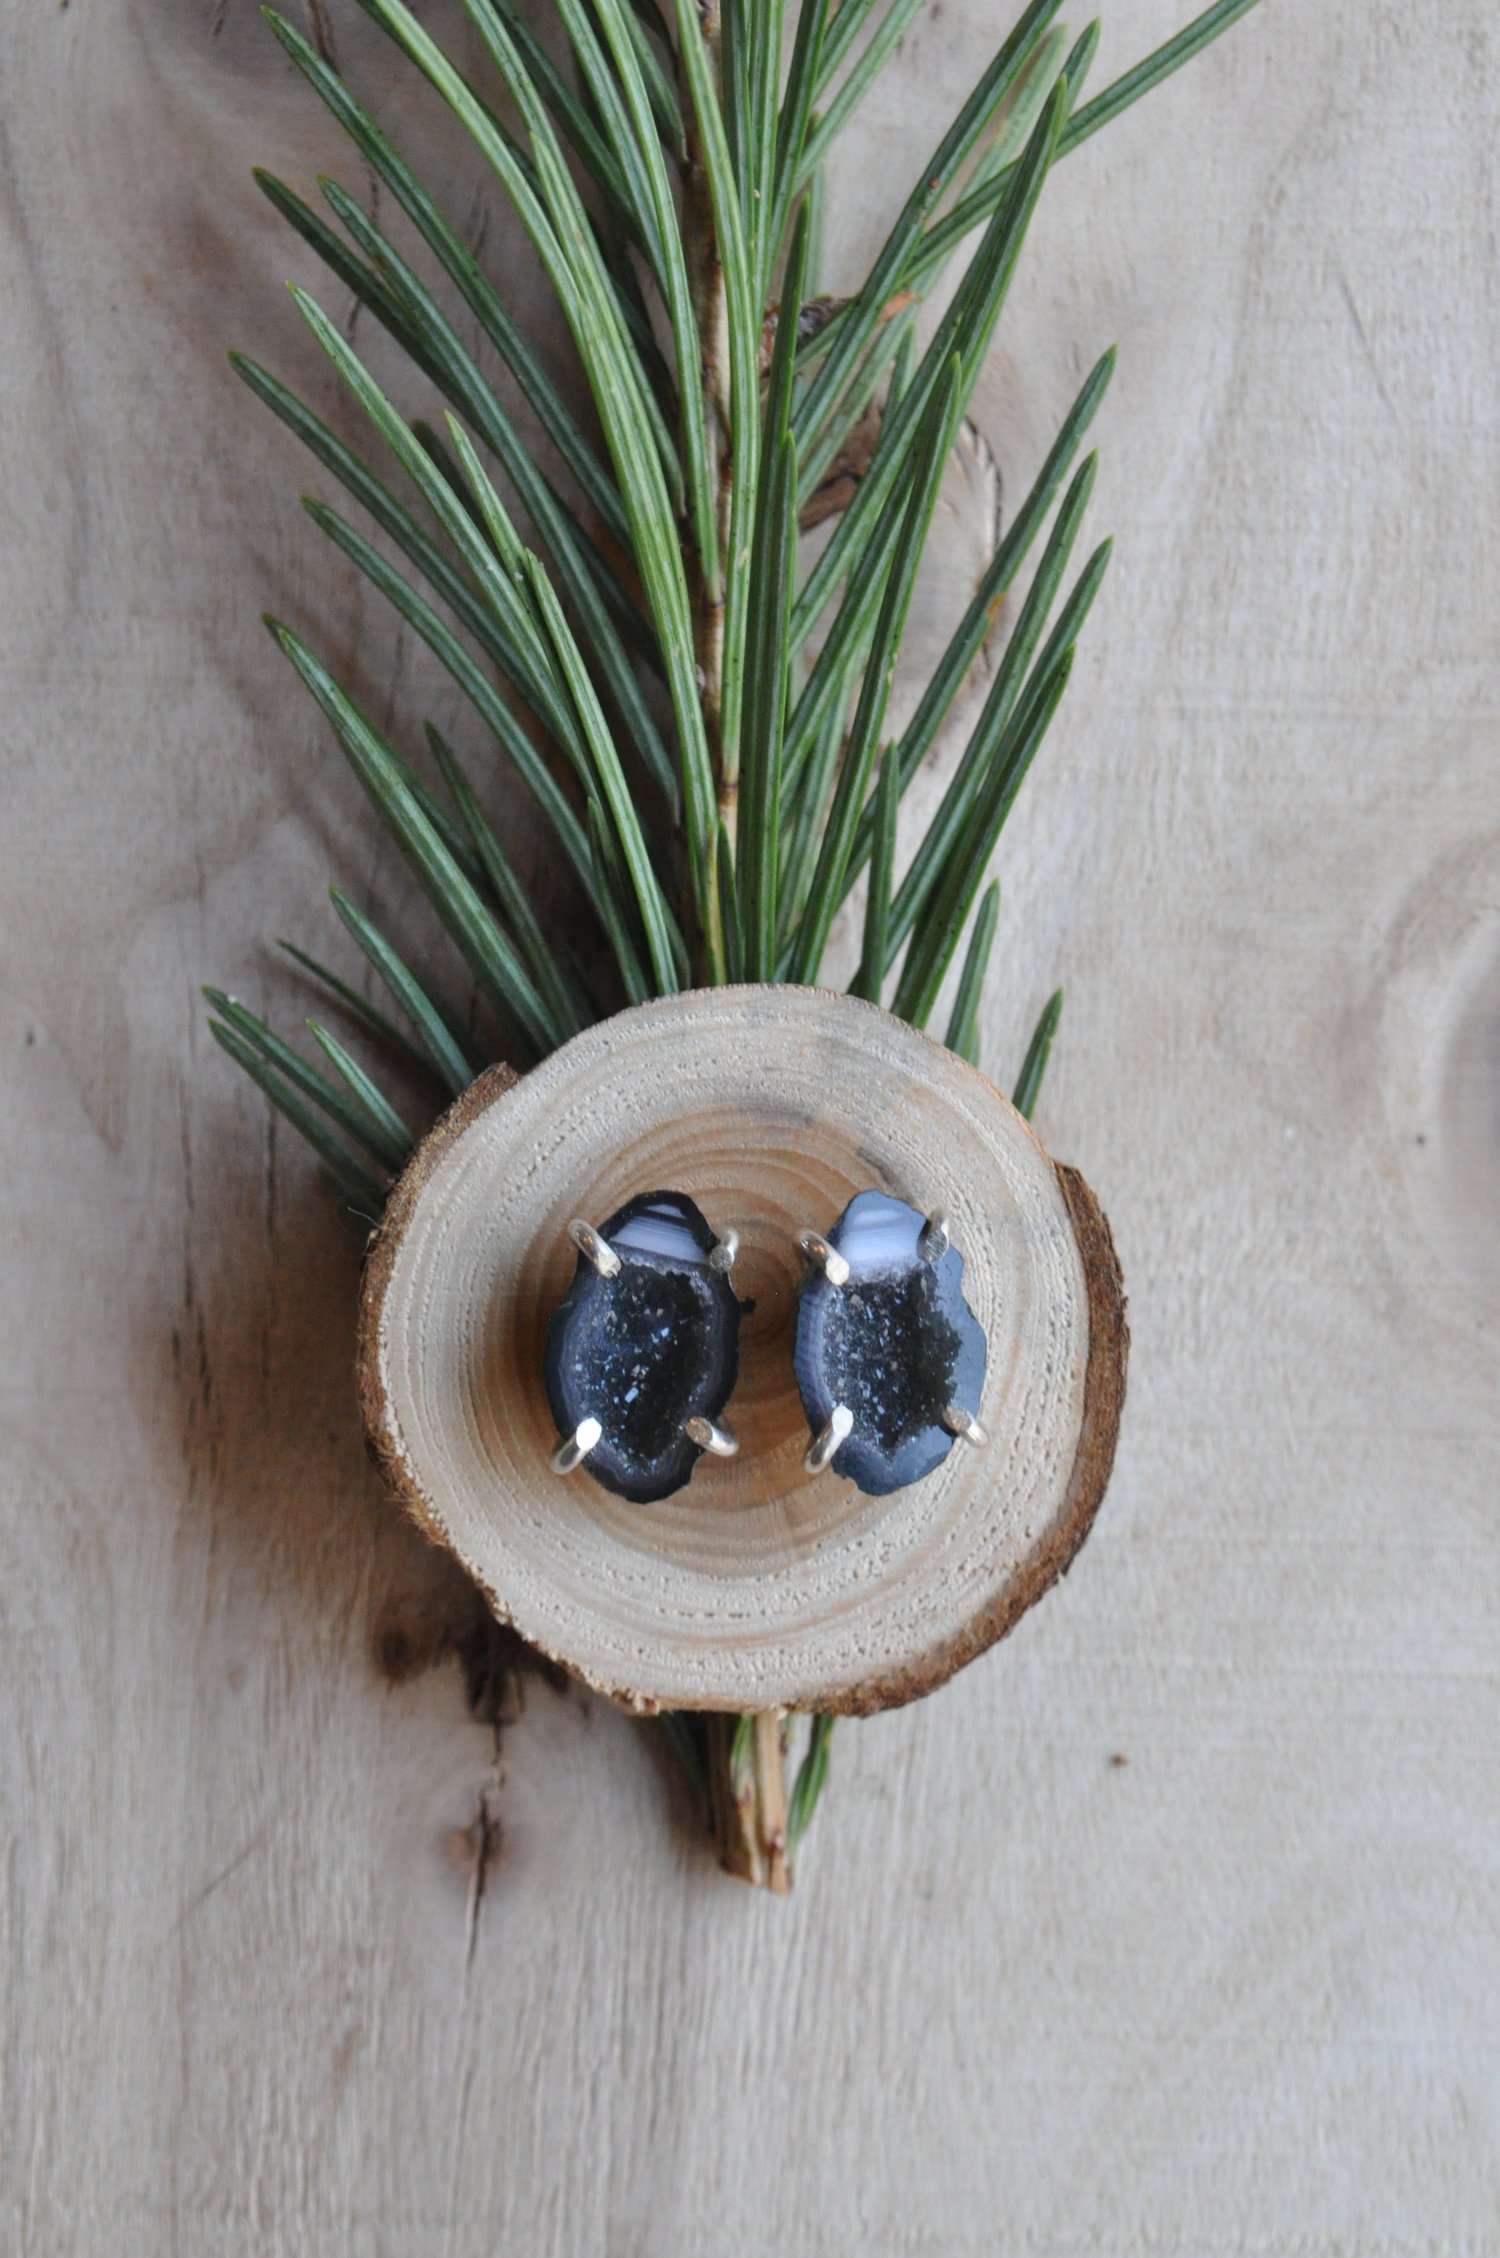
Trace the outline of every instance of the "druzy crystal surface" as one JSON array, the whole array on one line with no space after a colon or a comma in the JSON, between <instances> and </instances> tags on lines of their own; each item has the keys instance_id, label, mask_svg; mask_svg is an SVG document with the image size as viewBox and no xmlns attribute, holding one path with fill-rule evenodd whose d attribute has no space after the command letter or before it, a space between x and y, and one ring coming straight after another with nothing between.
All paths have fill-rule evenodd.
<instances>
[{"instance_id":1,"label":"druzy crystal surface","mask_svg":"<svg viewBox=\"0 0 1500 2258\"><path fill-rule=\"evenodd\" d=\"M853 1430L831 1459L832 1468L868 1495L886 1495L919 1479L942 1462L956 1439L942 1416L950 1405L978 1417L988 1350L985 1335L962 1291L963 1257L952 1245L933 1263L918 1248L925 1217L898 1199L874 1190L856 1194L826 1237L850 1267L847 1282L834 1287L819 1268L810 1272L799 1297L794 1369L810 1427L816 1436L840 1403L852 1413Z\"/></svg>"},{"instance_id":2,"label":"druzy crystal surface","mask_svg":"<svg viewBox=\"0 0 1500 2258\"><path fill-rule=\"evenodd\" d=\"M696 1204L683 1193L655 1192L632 1199L599 1227L600 1236L620 1259L620 1271L607 1279L583 1256L549 1327L543 1373L559 1435L570 1436L586 1418L599 1420L602 1437L582 1462L584 1471L613 1493L643 1503L666 1497L687 1483L701 1451L683 1434L683 1423L694 1415L714 1420L727 1403L737 1375L739 1306L729 1279L708 1262L716 1237Z\"/></svg>"}]
</instances>

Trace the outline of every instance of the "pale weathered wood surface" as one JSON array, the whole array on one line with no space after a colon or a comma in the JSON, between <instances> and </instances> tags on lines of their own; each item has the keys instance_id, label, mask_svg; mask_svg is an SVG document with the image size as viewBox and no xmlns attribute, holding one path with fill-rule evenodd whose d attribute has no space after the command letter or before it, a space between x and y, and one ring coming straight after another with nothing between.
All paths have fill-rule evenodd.
<instances>
[{"instance_id":1,"label":"pale weathered wood surface","mask_svg":"<svg viewBox=\"0 0 1500 2258\"><path fill-rule=\"evenodd\" d=\"M645 1731L603 1705L528 1679L523 1714L454 1577L396 1518L361 1461L349 1371L356 1269L307 1164L205 1039L195 981L217 975L292 1019L300 999L263 944L281 930L321 947L330 873L430 935L255 612L270 602L364 664L375 692L409 715L417 669L295 511L295 453L224 371L227 340L306 375L313 356L277 286L300 262L246 180L256 159L307 183L335 146L246 0L39 0L7 10L3 81L3 1089L7 1200L3 1359L0 2247L36 2258L490 2258L916 2258L1402 2258L1500 2247L1500 1452L1500 840L1494 23L1436 0L1273 1L1167 94L1071 160L1053 185L981 404L1003 476L1024 475L1092 354L1119 338L1096 516L1120 541L1063 720L1009 837L991 1059L1009 1063L1055 976L1070 998L1040 1126L1106 1202L1132 1289L1133 1382L1117 1481L1074 1574L999 1649L926 1704L838 1731L831 1796L790 1904L718 1878ZM864 251L992 33L982 0L937 0L850 159L841 240ZM1104 67L1129 59L1178 16L1177 0L1106 0ZM322 0L341 55L373 92L399 77L352 6Z\"/></svg>"}]
</instances>

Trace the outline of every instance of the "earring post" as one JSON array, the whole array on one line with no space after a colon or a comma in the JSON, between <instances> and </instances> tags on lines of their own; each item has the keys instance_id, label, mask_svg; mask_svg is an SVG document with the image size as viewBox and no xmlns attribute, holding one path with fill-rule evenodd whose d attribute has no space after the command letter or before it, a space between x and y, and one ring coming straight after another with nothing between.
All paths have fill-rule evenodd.
<instances>
[{"instance_id":1,"label":"earring post","mask_svg":"<svg viewBox=\"0 0 1500 2258\"><path fill-rule=\"evenodd\" d=\"M603 1432L602 1425L596 1418L588 1417L580 1422L571 1436L564 1439L553 1453L550 1462L553 1471L561 1475L566 1475L574 1471L600 1442Z\"/></svg>"},{"instance_id":2,"label":"earring post","mask_svg":"<svg viewBox=\"0 0 1500 2258\"><path fill-rule=\"evenodd\" d=\"M738 1437L724 1424L699 1415L693 1415L683 1422L683 1434L700 1450L721 1458L733 1458L739 1451Z\"/></svg>"},{"instance_id":3,"label":"earring post","mask_svg":"<svg viewBox=\"0 0 1500 2258\"><path fill-rule=\"evenodd\" d=\"M951 1243L951 1232L949 1220L944 1210L935 1210L925 1221L918 1238L918 1253L923 1261L934 1264L943 1258Z\"/></svg>"},{"instance_id":4,"label":"earring post","mask_svg":"<svg viewBox=\"0 0 1500 2258\"><path fill-rule=\"evenodd\" d=\"M820 1234L811 1230L802 1230L797 1235L797 1244L808 1262L822 1271L829 1284L837 1288L847 1283L850 1273L848 1261Z\"/></svg>"},{"instance_id":5,"label":"earring post","mask_svg":"<svg viewBox=\"0 0 1500 2258\"><path fill-rule=\"evenodd\" d=\"M854 1424L853 1413L846 1405L836 1404L828 1421L810 1445L804 1457L804 1467L807 1472L815 1474L825 1469L852 1432Z\"/></svg>"},{"instance_id":6,"label":"earring post","mask_svg":"<svg viewBox=\"0 0 1500 2258\"><path fill-rule=\"evenodd\" d=\"M568 1234L578 1250L602 1278L616 1277L622 1267L620 1258L595 1228L582 1218L573 1218L568 1227Z\"/></svg>"}]
</instances>

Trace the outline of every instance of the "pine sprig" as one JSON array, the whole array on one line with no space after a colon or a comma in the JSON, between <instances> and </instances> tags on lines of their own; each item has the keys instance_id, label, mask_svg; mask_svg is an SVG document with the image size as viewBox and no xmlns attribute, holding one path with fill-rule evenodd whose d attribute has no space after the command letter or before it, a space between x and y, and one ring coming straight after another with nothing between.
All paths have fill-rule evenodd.
<instances>
[{"instance_id":1,"label":"pine sprig","mask_svg":"<svg viewBox=\"0 0 1500 2258\"><path fill-rule=\"evenodd\" d=\"M403 854L495 1023L483 1051L540 1058L612 1005L702 982L820 978L839 910L868 871L857 993L925 1026L962 952L946 1040L974 1063L1001 898L989 870L1006 818L1065 692L1077 640L1109 562L1105 541L1062 593L1094 484L1094 457L1074 464L1113 372L1112 351L1090 373L899 734L886 742L885 719L913 586L942 478L1052 168L1245 14L1254 0L1222 0L1088 101L1097 23L1069 43L1056 0L1030 0L921 169L861 284L837 301L817 295L826 158L920 13L923 0L558 0L571 67L558 66L512 0L460 0L486 63L473 84L405 0L360 1L449 110L514 209L548 280L577 362L573 387L556 381L509 311L503 286L385 129L295 26L268 9L272 32L347 138L356 177L387 192L413 230L423 271L338 181L317 183L328 218L274 175L256 175L272 206L395 342L410 372L398 403L311 294L293 292L313 337L364 414L379 470L264 368L236 354L232 365L382 539L314 496L310 519L427 647L462 697L476 743L461 753L427 722L427 773L377 729L302 636L270 623ZM316 1067L235 999L209 988L215 1038L308 1141L350 1213L372 1225L414 1134L373 1069L315 1021ZM297 946L282 945L381 1053L457 1095L484 1062L367 914L335 890L332 904L396 1016ZM1044 529L1046 538L965 747L904 870L895 855L900 811ZM590 969L601 954L615 993L598 1004L503 847L505 798L519 782L544 820L549 896L572 889ZM869 461L820 556L799 572L798 516L859 423L880 418ZM787 1828L802 1835L826 1778L832 1719L818 1718L793 1788ZM1015 1088L1018 1109L1031 1113L1061 1011L1060 990L1043 1011ZM543 470L507 407L500 371L535 415L556 467ZM678 1717L673 1742L700 1787L712 1737ZM967 263L935 323L924 303L966 246ZM442 406L443 431L402 404L409 388Z\"/></svg>"}]
</instances>

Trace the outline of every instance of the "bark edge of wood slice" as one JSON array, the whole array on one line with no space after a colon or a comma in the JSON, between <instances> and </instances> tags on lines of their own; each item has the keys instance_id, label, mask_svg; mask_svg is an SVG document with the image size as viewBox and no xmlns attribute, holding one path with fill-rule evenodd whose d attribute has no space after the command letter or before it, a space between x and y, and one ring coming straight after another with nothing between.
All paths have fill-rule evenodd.
<instances>
[{"instance_id":1,"label":"bark edge of wood slice","mask_svg":"<svg viewBox=\"0 0 1500 2258\"><path fill-rule=\"evenodd\" d=\"M1123 1400L1128 1341L1121 1278L1107 1220L1080 1174L1049 1159L1025 1119L975 1068L877 1007L821 989L747 986L693 992L633 1007L579 1035L522 1079L502 1065L483 1074L437 1123L400 1178L366 1259L356 1371L367 1442L385 1478L425 1532L456 1555L504 1621L596 1690L633 1709L876 1711L927 1693L999 1638L1068 1566L1091 1526L1111 1470ZM735 1460L703 1459L685 1490L640 1507L548 1465L557 1440L540 1375L545 1327L575 1268L568 1219L601 1220L634 1193L667 1188L690 1192L715 1227L740 1230L734 1281L744 1303L739 1382L727 1413L742 1442ZM790 1364L800 1227L828 1228L853 1192L874 1185L950 1218L969 1300L989 1336L982 1450L959 1442L936 1473L889 1498L866 1498L831 1471L809 1477L800 1463L809 1438Z\"/></svg>"}]
</instances>

